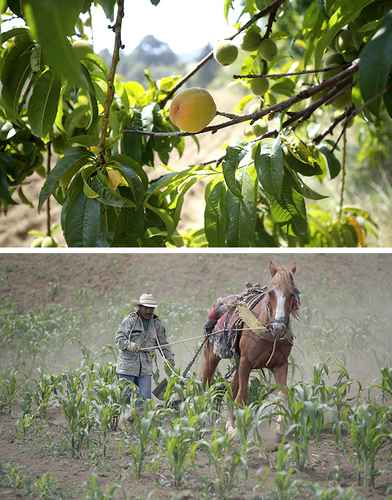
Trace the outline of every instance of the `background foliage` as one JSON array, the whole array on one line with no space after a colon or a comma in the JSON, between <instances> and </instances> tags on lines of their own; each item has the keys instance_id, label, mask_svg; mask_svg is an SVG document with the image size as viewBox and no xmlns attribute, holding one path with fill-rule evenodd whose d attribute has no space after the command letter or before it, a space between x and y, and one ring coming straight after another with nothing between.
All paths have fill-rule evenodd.
<instances>
[{"instance_id":1,"label":"background foliage","mask_svg":"<svg viewBox=\"0 0 392 500\"><path fill-rule=\"evenodd\" d=\"M233 8L241 11L235 27L240 31L247 22L263 36L273 38L278 46L278 54L268 64L257 51L247 53L240 69L242 96L237 107L238 116L227 118L227 125L244 115L251 124L263 115L263 133L255 127L227 147L223 157L176 172L171 166L175 149L181 157L187 143L170 122L166 105L176 84L199 84L197 71L193 80L167 75L155 81L146 69L144 82L126 80L115 74L112 97L111 74L116 65L94 53L89 42L91 35L91 6L101 6L121 42L117 2L113 0L71 0L63 5L44 0L4 1L0 2L1 13L0 56L1 73L0 128L0 207L6 216L7 208L16 203L34 204L24 195L23 184L36 171L44 178L37 209L48 208L47 232L35 240L35 246L55 246L51 224L49 198L54 197L62 206L61 227L67 245L80 247L195 246L365 246L370 235L377 235L377 227L371 214L360 206L344 206L344 192L353 188L347 181L347 130L352 122L361 135L359 157L376 163L389 157L392 103L390 89L392 30L392 1L362 0L354 3L343 0L254 1L224 0L222 15L230 16ZM195 184L206 178L204 227L192 232L178 231L184 199ZM316 203L326 197L315 190L317 183L327 190L333 178L341 181L341 199L338 207L326 210ZM287 75L269 79L269 90L262 99L251 92L249 74L278 74ZM337 51L341 54L342 66L328 72L289 76L294 72L329 66L328 58ZM9 21L17 16L24 26L11 29ZM158 178L151 173L158 167L168 169ZM317 90L316 86L334 77L334 81ZM199 68L205 70L212 64L211 58ZM325 134L332 123L337 134ZM294 99L291 106L286 105L287 99ZM168 66L177 62L169 57Z\"/></svg>"}]
</instances>

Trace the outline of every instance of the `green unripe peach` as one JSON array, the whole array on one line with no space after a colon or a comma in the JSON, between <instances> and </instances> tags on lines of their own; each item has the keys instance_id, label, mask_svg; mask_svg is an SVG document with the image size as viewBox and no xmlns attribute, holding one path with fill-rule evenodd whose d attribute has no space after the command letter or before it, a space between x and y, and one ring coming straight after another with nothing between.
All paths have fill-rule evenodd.
<instances>
[{"instance_id":1,"label":"green unripe peach","mask_svg":"<svg viewBox=\"0 0 392 500\"><path fill-rule=\"evenodd\" d=\"M341 94L336 97L330 104L336 108L337 109L342 109L346 108L350 106L352 102L352 94L351 89L347 89Z\"/></svg>"},{"instance_id":2,"label":"green unripe peach","mask_svg":"<svg viewBox=\"0 0 392 500\"><path fill-rule=\"evenodd\" d=\"M226 40L222 40L215 45L214 52L214 57L217 62L222 65L225 66L232 64L237 58L238 54L238 49L236 45L231 42Z\"/></svg>"},{"instance_id":3,"label":"green unripe peach","mask_svg":"<svg viewBox=\"0 0 392 500\"><path fill-rule=\"evenodd\" d=\"M251 80L250 85L252 91L255 95L262 96L268 91L269 87L269 83L268 79L264 77L259 77L261 78L255 78Z\"/></svg>"},{"instance_id":4,"label":"green unripe peach","mask_svg":"<svg viewBox=\"0 0 392 500\"><path fill-rule=\"evenodd\" d=\"M335 47L338 52L343 52L347 51L352 52L356 50L356 43L353 34L350 30L346 29L342 29L338 34L335 40Z\"/></svg>"},{"instance_id":5,"label":"green unripe peach","mask_svg":"<svg viewBox=\"0 0 392 500\"><path fill-rule=\"evenodd\" d=\"M326 67L335 66L341 66L345 64L344 58L343 58L341 54L336 52L333 52L326 57L325 62Z\"/></svg>"},{"instance_id":6,"label":"green unripe peach","mask_svg":"<svg viewBox=\"0 0 392 500\"><path fill-rule=\"evenodd\" d=\"M253 51L257 50L262 40L262 39L259 32L255 29L249 29L245 34L242 41L241 48L246 51Z\"/></svg>"},{"instance_id":7,"label":"green unripe peach","mask_svg":"<svg viewBox=\"0 0 392 500\"><path fill-rule=\"evenodd\" d=\"M200 88L191 88L183 91L176 95L171 104L169 113L171 122L182 130L187 132L194 133L198 132L208 125L216 115L216 105L211 95L207 90Z\"/></svg>"},{"instance_id":8,"label":"green unripe peach","mask_svg":"<svg viewBox=\"0 0 392 500\"><path fill-rule=\"evenodd\" d=\"M272 60L276 55L277 53L277 46L275 42L271 39L264 39L260 44L258 49L259 53L262 57L268 61Z\"/></svg>"},{"instance_id":9,"label":"green unripe peach","mask_svg":"<svg viewBox=\"0 0 392 500\"><path fill-rule=\"evenodd\" d=\"M263 135L268 132L268 126L265 121L261 120L259 120L255 122L253 126L253 132L256 136L260 136Z\"/></svg>"},{"instance_id":10,"label":"green unripe peach","mask_svg":"<svg viewBox=\"0 0 392 500\"><path fill-rule=\"evenodd\" d=\"M54 241L52 237L48 236L47 236L43 238L41 246L43 248L57 247L57 245L55 241Z\"/></svg>"}]
</instances>

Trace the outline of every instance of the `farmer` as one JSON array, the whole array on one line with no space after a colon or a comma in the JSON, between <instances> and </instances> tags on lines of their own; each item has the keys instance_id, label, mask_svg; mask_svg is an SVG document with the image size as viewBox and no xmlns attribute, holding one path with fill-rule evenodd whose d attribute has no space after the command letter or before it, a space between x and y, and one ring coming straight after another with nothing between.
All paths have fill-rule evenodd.
<instances>
[{"instance_id":1,"label":"farmer","mask_svg":"<svg viewBox=\"0 0 392 500\"><path fill-rule=\"evenodd\" d=\"M154 314L154 310L157 306L156 301L152 295L148 293L143 293L135 304L137 306L135 311L130 313L122 322L118 330L115 338L115 342L119 350L117 365L117 373L120 378L128 380L134 383L137 387L138 399L151 399L152 356L156 349L147 350L161 345L160 350L168 362L174 367L174 356L167 344L165 328L158 317Z\"/></svg>"}]
</instances>

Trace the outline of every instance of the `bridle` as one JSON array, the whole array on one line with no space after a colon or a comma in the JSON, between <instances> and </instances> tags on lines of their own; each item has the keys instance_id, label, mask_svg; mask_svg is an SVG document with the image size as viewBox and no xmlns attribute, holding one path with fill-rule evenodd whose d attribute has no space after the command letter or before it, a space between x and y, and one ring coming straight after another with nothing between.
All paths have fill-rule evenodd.
<instances>
[{"instance_id":1,"label":"bridle","mask_svg":"<svg viewBox=\"0 0 392 500\"><path fill-rule=\"evenodd\" d=\"M300 303L300 292L298 288L294 287L292 295L290 299L290 307L288 312L287 317L280 319L274 319L271 305L269 301L266 303L267 319L265 325L268 330L272 331L278 327L285 331L289 327L290 317L292 313L295 319L299 319L299 314L298 314ZM268 288L265 292L265 296L268 296L269 292L274 291L274 288Z\"/></svg>"}]
</instances>

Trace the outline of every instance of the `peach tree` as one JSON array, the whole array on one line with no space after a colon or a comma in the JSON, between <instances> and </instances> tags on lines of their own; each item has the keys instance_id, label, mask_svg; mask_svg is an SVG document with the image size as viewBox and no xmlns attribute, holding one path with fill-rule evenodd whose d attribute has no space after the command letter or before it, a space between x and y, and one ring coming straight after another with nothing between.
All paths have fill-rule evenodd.
<instances>
[{"instance_id":1,"label":"peach tree","mask_svg":"<svg viewBox=\"0 0 392 500\"><path fill-rule=\"evenodd\" d=\"M233 36L223 40L186 75L165 77L156 82L146 70L146 84L123 80L116 70L123 47L121 37L125 8L132 10L131 2L120 0L69 0L60 3L49 0L0 0L1 22L0 46L1 92L0 209L6 214L8 207L16 203L30 203L22 188L27 179L37 171L43 178L37 209L47 209L49 244L57 244L51 237L50 197L62 204L61 226L67 246L84 247L189 246L233 247L266 246L365 246L368 233L377 229L368 212L358 207L344 206L347 160L347 130L354 120L378 127L392 116L392 0L222 0L222 16L238 15ZM214 59L227 68L240 54L245 55L239 73L232 76L244 89L235 114L216 109L215 103L208 105L208 119L203 122L203 104L190 102L188 95L209 94L208 89L185 90L199 70ZM241 123L249 125L235 143L227 145L223 156L156 177L153 167L171 164L185 151L187 135L197 141L198 136L214 133ZM180 232L178 228L185 196L198 181L206 179L204 225L197 231ZM90 45L93 6L101 6L113 31L114 45L109 68ZM335 211L326 211L313 203L326 197L314 190L311 177L325 184L338 177L341 181L340 202ZM160 0L150 0L159 9Z\"/></svg>"}]
</instances>

